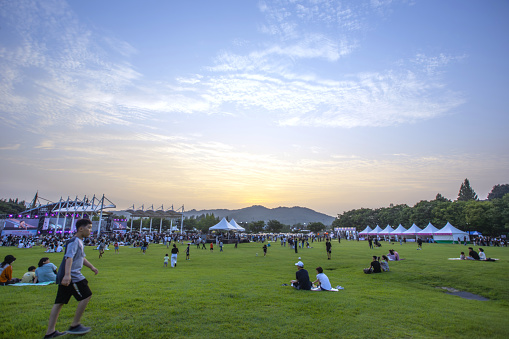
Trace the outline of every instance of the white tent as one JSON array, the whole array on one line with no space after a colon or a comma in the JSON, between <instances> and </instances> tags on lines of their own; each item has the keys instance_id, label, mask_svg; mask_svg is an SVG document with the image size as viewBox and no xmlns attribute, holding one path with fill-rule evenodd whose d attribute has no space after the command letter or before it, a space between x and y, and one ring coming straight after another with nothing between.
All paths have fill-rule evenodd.
<instances>
[{"instance_id":1,"label":"white tent","mask_svg":"<svg viewBox=\"0 0 509 339\"><path fill-rule=\"evenodd\" d=\"M441 229L437 231L433 234L434 241L438 243L453 243L453 242L458 240L458 237L462 242L465 236L468 242L469 241L469 237L468 233L460 230L456 228L448 222L447 223L442 229Z\"/></svg>"},{"instance_id":2,"label":"white tent","mask_svg":"<svg viewBox=\"0 0 509 339\"><path fill-rule=\"evenodd\" d=\"M417 233L423 230L420 228L414 223L407 231L403 232L403 234L401 235L408 236L416 236L419 234Z\"/></svg>"},{"instance_id":3,"label":"white tent","mask_svg":"<svg viewBox=\"0 0 509 339\"><path fill-rule=\"evenodd\" d=\"M408 229L404 228L400 223L399 225L392 233L391 231L391 235L403 235L403 233Z\"/></svg>"},{"instance_id":4,"label":"white tent","mask_svg":"<svg viewBox=\"0 0 509 339\"><path fill-rule=\"evenodd\" d=\"M367 234L371 231L373 230L369 227L371 226L367 226L363 231L359 232L359 236L361 234Z\"/></svg>"},{"instance_id":5,"label":"white tent","mask_svg":"<svg viewBox=\"0 0 509 339\"><path fill-rule=\"evenodd\" d=\"M438 228L437 228L429 222L427 226L422 231L418 232L418 235L421 236L432 236L437 230L438 232Z\"/></svg>"},{"instance_id":6,"label":"white tent","mask_svg":"<svg viewBox=\"0 0 509 339\"><path fill-rule=\"evenodd\" d=\"M382 230L379 226L378 224L372 231L368 232L369 235L378 235Z\"/></svg>"},{"instance_id":7,"label":"white tent","mask_svg":"<svg viewBox=\"0 0 509 339\"><path fill-rule=\"evenodd\" d=\"M227 218L223 218L219 223L209 228L210 231L216 230L229 231L234 231L238 229L236 228L229 223L226 219Z\"/></svg>"},{"instance_id":8,"label":"white tent","mask_svg":"<svg viewBox=\"0 0 509 339\"><path fill-rule=\"evenodd\" d=\"M235 220L233 218L230 222L230 224L234 227L239 231L244 232L245 230L244 228L237 224Z\"/></svg>"},{"instance_id":9,"label":"white tent","mask_svg":"<svg viewBox=\"0 0 509 339\"><path fill-rule=\"evenodd\" d=\"M395 230L389 225L387 225L387 227L382 231L378 233L381 235L389 235Z\"/></svg>"}]
</instances>

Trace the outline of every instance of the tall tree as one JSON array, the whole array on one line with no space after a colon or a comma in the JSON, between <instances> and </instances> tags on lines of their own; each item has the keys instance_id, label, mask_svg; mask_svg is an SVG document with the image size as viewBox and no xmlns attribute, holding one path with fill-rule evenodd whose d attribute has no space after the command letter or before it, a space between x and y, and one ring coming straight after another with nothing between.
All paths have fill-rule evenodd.
<instances>
[{"instance_id":1,"label":"tall tree","mask_svg":"<svg viewBox=\"0 0 509 339\"><path fill-rule=\"evenodd\" d=\"M325 229L325 225L323 223L319 222L313 222L308 225L308 229L313 232L316 233L317 233Z\"/></svg>"},{"instance_id":2,"label":"tall tree","mask_svg":"<svg viewBox=\"0 0 509 339\"><path fill-rule=\"evenodd\" d=\"M461 201L478 200L478 196L470 185L468 178L466 178L462 184L459 191L458 197L457 201Z\"/></svg>"},{"instance_id":3,"label":"tall tree","mask_svg":"<svg viewBox=\"0 0 509 339\"><path fill-rule=\"evenodd\" d=\"M277 220L269 220L267 224L267 228L270 232L277 233L281 232L281 229L282 231L284 225L280 222Z\"/></svg>"},{"instance_id":4,"label":"tall tree","mask_svg":"<svg viewBox=\"0 0 509 339\"><path fill-rule=\"evenodd\" d=\"M499 185L495 185L492 190L488 195L488 200L491 201L494 199L498 199L502 198L505 194L509 193L509 184L501 184L503 185L497 184Z\"/></svg>"}]
</instances>

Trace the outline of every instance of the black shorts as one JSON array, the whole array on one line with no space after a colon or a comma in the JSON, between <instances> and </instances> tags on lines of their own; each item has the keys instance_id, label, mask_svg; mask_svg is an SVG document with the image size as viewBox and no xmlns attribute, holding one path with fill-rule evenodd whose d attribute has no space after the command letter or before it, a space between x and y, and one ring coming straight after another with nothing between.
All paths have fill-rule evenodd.
<instances>
[{"instance_id":1,"label":"black shorts","mask_svg":"<svg viewBox=\"0 0 509 339\"><path fill-rule=\"evenodd\" d=\"M57 295L55 300L55 304L67 304L73 295L77 301L80 301L88 298L93 295L88 285L88 281L85 279L75 283L72 283L68 286L58 285Z\"/></svg>"}]
</instances>

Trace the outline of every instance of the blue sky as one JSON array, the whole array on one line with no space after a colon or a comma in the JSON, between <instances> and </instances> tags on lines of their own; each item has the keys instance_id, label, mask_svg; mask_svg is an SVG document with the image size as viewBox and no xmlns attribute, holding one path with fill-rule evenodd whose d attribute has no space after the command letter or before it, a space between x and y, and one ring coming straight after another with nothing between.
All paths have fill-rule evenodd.
<instances>
[{"instance_id":1,"label":"blue sky","mask_svg":"<svg viewBox=\"0 0 509 339\"><path fill-rule=\"evenodd\" d=\"M359 207L378 207L433 199L438 192L454 200L465 177L483 200L495 184L509 183L508 118L507 114L509 1L399 1L395 0L349 1L292 0L280 1L50 1L8 1L0 2L0 154L2 161L1 196L31 199L36 191L49 200L104 193L122 209L134 205L186 205L186 209L237 208L258 204L268 207L303 206L332 215Z\"/></svg>"}]
</instances>

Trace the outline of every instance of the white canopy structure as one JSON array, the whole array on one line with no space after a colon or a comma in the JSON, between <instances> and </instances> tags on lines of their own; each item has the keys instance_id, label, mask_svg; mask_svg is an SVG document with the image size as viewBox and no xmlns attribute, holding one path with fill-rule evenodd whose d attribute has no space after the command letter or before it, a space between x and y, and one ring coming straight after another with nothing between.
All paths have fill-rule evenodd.
<instances>
[{"instance_id":1,"label":"white canopy structure","mask_svg":"<svg viewBox=\"0 0 509 339\"><path fill-rule=\"evenodd\" d=\"M233 231L237 230L238 232L238 229L233 226L223 217L223 219L217 224L209 228L210 231L215 231L213 230L220 231Z\"/></svg>"},{"instance_id":2,"label":"white canopy structure","mask_svg":"<svg viewBox=\"0 0 509 339\"><path fill-rule=\"evenodd\" d=\"M382 230L379 226L378 224L375 228L376 229L374 229L367 234L371 235L378 235Z\"/></svg>"},{"instance_id":3,"label":"white canopy structure","mask_svg":"<svg viewBox=\"0 0 509 339\"><path fill-rule=\"evenodd\" d=\"M245 230L246 229L237 224L235 220L233 218L230 222L230 224L234 227L239 231L244 232Z\"/></svg>"},{"instance_id":4,"label":"white canopy structure","mask_svg":"<svg viewBox=\"0 0 509 339\"><path fill-rule=\"evenodd\" d=\"M429 222L427 226L422 231L418 232L418 235L421 236L432 236L437 230L438 232L438 228L437 228L430 223L432 222Z\"/></svg>"},{"instance_id":5,"label":"white canopy structure","mask_svg":"<svg viewBox=\"0 0 509 339\"><path fill-rule=\"evenodd\" d=\"M403 235L407 230L408 229L404 228L400 223L399 226L390 234L393 235Z\"/></svg>"},{"instance_id":6,"label":"white canopy structure","mask_svg":"<svg viewBox=\"0 0 509 339\"><path fill-rule=\"evenodd\" d=\"M458 241L458 237L462 242L466 236L467 241L469 241L469 237L468 233L460 230L456 228L448 222L442 229L436 231L433 235L434 241L438 243L453 243L454 241Z\"/></svg>"},{"instance_id":7,"label":"white canopy structure","mask_svg":"<svg viewBox=\"0 0 509 339\"><path fill-rule=\"evenodd\" d=\"M403 232L403 235L406 236L416 236L419 234L417 233L423 230L420 228L414 223L407 231Z\"/></svg>"},{"instance_id":8,"label":"white canopy structure","mask_svg":"<svg viewBox=\"0 0 509 339\"><path fill-rule=\"evenodd\" d=\"M369 226L367 226L363 231L359 232L359 235L363 234L367 234L371 231L372 231L371 227Z\"/></svg>"},{"instance_id":9,"label":"white canopy structure","mask_svg":"<svg viewBox=\"0 0 509 339\"><path fill-rule=\"evenodd\" d=\"M386 228L380 232L378 233L381 235L389 235L395 230L388 224Z\"/></svg>"}]
</instances>

